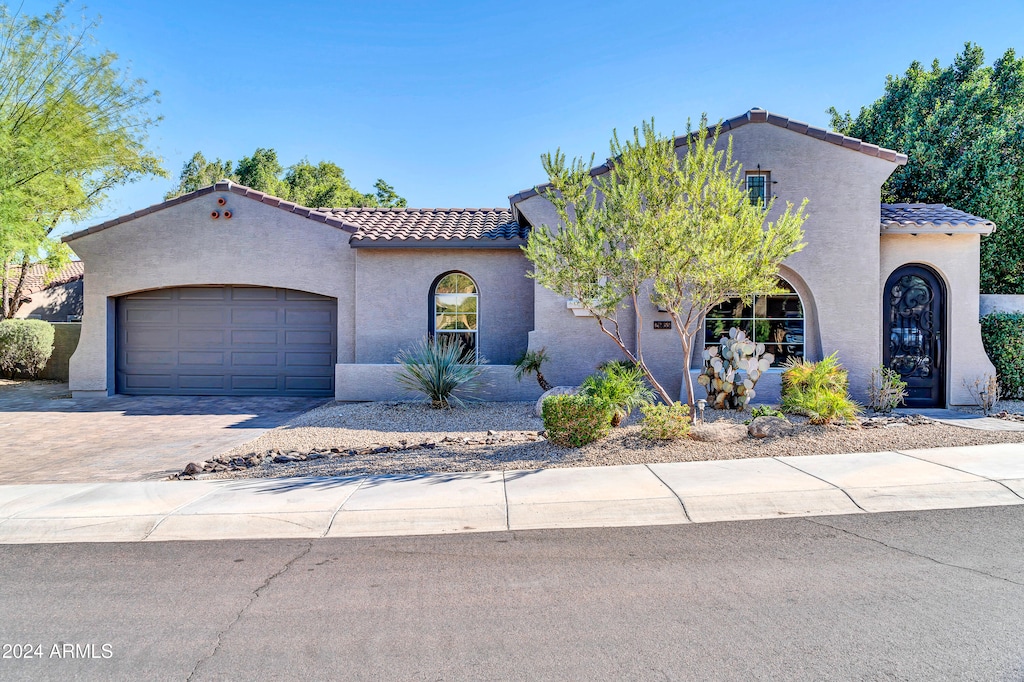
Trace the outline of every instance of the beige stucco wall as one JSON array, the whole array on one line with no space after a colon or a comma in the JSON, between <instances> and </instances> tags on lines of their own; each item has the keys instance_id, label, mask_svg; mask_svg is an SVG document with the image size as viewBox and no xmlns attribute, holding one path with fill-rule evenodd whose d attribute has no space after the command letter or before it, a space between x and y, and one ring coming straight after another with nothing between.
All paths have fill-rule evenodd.
<instances>
[{"instance_id":1,"label":"beige stucco wall","mask_svg":"<svg viewBox=\"0 0 1024 682\"><path fill-rule=\"evenodd\" d=\"M355 288L360 294L355 301L355 326L357 334L353 361L357 363L383 364L392 363L399 350L412 347L427 335L431 312L430 289L437 277L450 271L460 271L474 279L478 288L479 351L489 364L509 365L517 361L527 347L528 335L534 324L533 282L526 277L531 265L519 249L482 249L366 248L354 248Z\"/></svg>"},{"instance_id":2,"label":"beige stucco wall","mask_svg":"<svg viewBox=\"0 0 1024 682\"><path fill-rule=\"evenodd\" d=\"M815 360L838 349L841 361L850 372L852 395L864 399L871 369L880 363L881 313L877 274L880 266L879 203L881 185L897 166L890 162L768 124L750 123L731 132L734 158L743 164L744 169L770 172L776 205L768 219L773 220L789 201L798 205L805 197L810 199L804 228L806 248L786 261L784 271L813 312L807 322L808 357ZM601 337L592 318L575 318L565 307L566 300L538 287L536 291L536 329L531 335L531 349L546 345L552 357L549 373L558 384L577 384L603 359L622 355ZM653 319L668 319L645 302L643 313L645 356L658 378L674 396L679 394L682 379L681 345L675 331L653 330ZM516 205L533 226L558 224L554 208L544 199L535 195ZM777 397L777 379L765 378L759 401ZM729 135L724 135L719 144L726 146Z\"/></svg>"},{"instance_id":3,"label":"beige stucco wall","mask_svg":"<svg viewBox=\"0 0 1024 682\"><path fill-rule=\"evenodd\" d=\"M67 322L69 316L82 316L82 302L83 280L78 280L53 286L34 293L28 297L28 301L22 304L16 313L14 317L40 319L53 322Z\"/></svg>"},{"instance_id":4,"label":"beige stucco wall","mask_svg":"<svg viewBox=\"0 0 1024 682\"><path fill-rule=\"evenodd\" d=\"M881 303L885 283L891 273L905 264L921 264L929 266L943 279L947 290L946 319L946 395L950 405L970 405L974 402L964 385L965 381L971 383L985 375L995 375L995 370L987 356L982 343L979 320L980 234L918 234L882 235L881 264L878 298Z\"/></svg>"},{"instance_id":5,"label":"beige stucco wall","mask_svg":"<svg viewBox=\"0 0 1024 682\"><path fill-rule=\"evenodd\" d=\"M354 257L348 245L349 233L230 192L214 192L77 239L69 244L86 264L82 337L70 364L70 385L73 395L106 395L113 391L113 300L119 296L140 290L206 284L234 284L288 288L338 298L338 362L351 362L354 357ZM211 211L227 209L234 213L231 220L209 218ZM225 208L215 204L221 196L227 201Z\"/></svg>"}]
</instances>

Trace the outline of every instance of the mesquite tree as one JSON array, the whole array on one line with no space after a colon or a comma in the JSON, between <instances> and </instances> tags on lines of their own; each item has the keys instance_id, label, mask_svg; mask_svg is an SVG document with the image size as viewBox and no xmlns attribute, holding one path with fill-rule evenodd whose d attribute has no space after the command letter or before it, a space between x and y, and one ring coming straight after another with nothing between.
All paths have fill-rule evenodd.
<instances>
[{"instance_id":1,"label":"mesquite tree","mask_svg":"<svg viewBox=\"0 0 1024 682\"><path fill-rule=\"evenodd\" d=\"M703 117L696 132L686 136L686 153L676 153L676 137L657 134L652 121L633 131L633 137L624 143L613 133L608 172L592 178L592 163L578 158L569 163L560 151L541 157L550 182L540 191L552 203L560 219L556 226L541 225L532 232L524 251L534 266L533 278L560 295L576 299L595 318L599 327L642 372L664 402L675 402L644 362L641 300L646 297L669 314L678 333L683 353L683 383L691 410L695 402L690 370L693 345L701 335L704 316L716 305L729 298L776 292L779 264L802 247L805 200L797 209L790 203L772 223L767 220L773 204L752 203L744 187L740 164L732 159L731 140L724 150L717 149L719 130L709 131ZM624 336L624 316L635 317L636 335Z\"/></svg>"}]
</instances>

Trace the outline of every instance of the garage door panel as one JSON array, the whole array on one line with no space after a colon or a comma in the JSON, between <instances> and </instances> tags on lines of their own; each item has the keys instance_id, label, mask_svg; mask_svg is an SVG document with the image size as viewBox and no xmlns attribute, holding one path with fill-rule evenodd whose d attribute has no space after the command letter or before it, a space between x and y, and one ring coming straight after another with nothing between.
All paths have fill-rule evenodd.
<instances>
[{"instance_id":1,"label":"garage door panel","mask_svg":"<svg viewBox=\"0 0 1024 682\"><path fill-rule=\"evenodd\" d=\"M175 364L175 353L172 351L152 351L137 350L126 352L126 362L130 365L162 365L171 366Z\"/></svg>"},{"instance_id":2,"label":"garage door panel","mask_svg":"<svg viewBox=\"0 0 1024 682\"><path fill-rule=\"evenodd\" d=\"M231 310L231 323L234 325L256 325L277 326L279 322L278 308L260 307L251 308L239 307L233 307Z\"/></svg>"},{"instance_id":3,"label":"garage door panel","mask_svg":"<svg viewBox=\"0 0 1024 682\"><path fill-rule=\"evenodd\" d=\"M194 348L211 347L217 347L225 345L225 333L221 330L197 329L178 329L178 347Z\"/></svg>"},{"instance_id":4,"label":"garage door panel","mask_svg":"<svg viewBox=\"0 0 1024 682\"><path fill-rule=\"evenodd\" d=\"M291 395L332 396L334 391L334 367L337 355L337 300L311 294L271 288L212 286L141 292L117 300L116 371L118 392L136 394L257 395Z\"/></svg>"},{"instance_id":5,"label":"garage door panel","mask_svg":"<svg viewBox=\"0 0 1024 682\"><path fill-rule=\"evenodd\" d=\"M225 320L225 309L221 306L183 306L177 308L177 321L180 325L187 326L211 326L218 327L222 326Z\"/></svg>"},{"instance_id":6,"label":"garage door panel","mask_svg":"<svg viewBox=\"0 0 1024 682\"><path fill-rule=\"evenodd\" d=\"M219 367L223 367L225 363L225 353L221 351L180 351L178 354L178 364L183 366L196 365L203 365Z\"/></svg>"},{"instance_id":7,"label":"garage door panel","mask_svg":"<svg viewBox=\"0 0 1024 682\"><path fill-rule=\"evenodd\" d=\"M178 388L184 390L208 389L223 390L227 389L227 377L224 375L178 375Z\"/></svg>"},{"instance_id":8,"label":"garage door panel","mask_svg":"<svg viewBox=\"0 0 1024 682\"><path fill-rule=\"evenodd\" d=\"M261 367L277 367L279 362L279 354L276 352L231 352L231 366L234 368Z\"/></svg>"},{"instance_id":9,"label":"garage door panel","mask_svg":"<svg viewBox=\"0 0 1024 682\"><path fill-rule=\"evenodd\" d=\"M252 344L275 345L279 344L279 334L278 330L241 330L235 329L231 331L231 341L232 345Z\"/></svg>"},{"instance_id":10,"label":"garage door panel","mask_svg":"<svg viewBox=\"0 0 1024 682\"><path fill-rule=\"evenodd\" d=\"M320 326L329 324L332 316L330 311L320 310L286 309L285 323L289 326Z\"/></svg>"},{"instance_id":11,"label":"garage door panel","mask_svg":"<svg viewBox=\"0 0 1024 682\"><path fill-rule=\"evenodd\" d=\"M297 352L285 352L285 366L289 368L300 367L325 367L333 364L332 359L329 353Z\"/></svg>"},{"instance_id":12,"label":"garage door panel","mask_svg":"<svg viewBox=\"0 0 1024 682\"><path fill-rule=\"evenodd\" d=\"M333 381L331 377L317 376L308 377L300 376L287 376L285 379L285 386L287 391L294 392L302 392L315 393L333 391Z\"/></svg>"},{"instance_id":13,"label":"garage door panel","mask_svg":"<svg viewBox=\"0 0 1024 682\"><path fill-rule=\"evenodd\" d=\"M180 288L175 290L171 290L179 300L214 301L223 301L226 297L225 287L190 287L188 288Z\"/></svg>"},{"instance_id":14,"label":"garage door panel","mask_svg":"<svg viewBox=\"0 0 1024 682\"><path fill-rule=\"evenodd\" d=\"M130 389L171 389L173 384L173 379L171 374L127 374L125 377L125 386Z\"/></svg>"},{"instance_id":15,"label":"garage door panel","mask_svg":"<svg viewBox=\"0 0 1024 682\"><path fill-rule=\"evenodd\" d=\"M318 346L331 346L333 339L333 332L324 330L320 331L314 330L286 330L285 335L285 344L288 346L309 345Z\"/></svg>"},{"instance_id":16,"label":"garage door panel","mask_svg":"<svg viewBox=\"0 0 1024 682\"><path fill-rule=\"evenodd\" d=\"M231 388L236 391L243 390L276 391L278 388L278 376L252 375L233 375L231 378Z\"/></svg>"},{"instance_id":17,"label":"garage door panel","mask_svg":"<svg viewBox=\"0 0 1024 682\"><path fill-rule=\"evenodd\" d=\"M172 324L176 321L173 309L141 306L127 310L127 321L134 325L165 325Z\"/></svg>"}]
</instances>

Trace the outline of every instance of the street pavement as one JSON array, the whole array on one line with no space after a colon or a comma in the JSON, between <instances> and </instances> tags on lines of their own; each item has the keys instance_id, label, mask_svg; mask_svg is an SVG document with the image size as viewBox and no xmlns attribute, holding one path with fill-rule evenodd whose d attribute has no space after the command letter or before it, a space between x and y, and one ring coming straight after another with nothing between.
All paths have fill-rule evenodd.
<instances>
[{"instance_id":1,"label":"street pavement","mask_svg":"<svg viewBox=\"0 0 1024 682\"><path fill-rule=\"evenodd\" d=\"M886 452L603 467L390 476L52 484L0 486L0 543L110 542L341 537L436 534L556 528L668 525L745 520L1024 504L1024 444L993 445Z\"/></svg>"},{"instance_id":2,"label":"street pavement","mask_svg":"<svg viewBox=\"0 0 1024 682\"><path fill-rule=\"evenodd\" d=\"M19 657L0 658L0 679L7 680L885 680L1021 680L1024 668L1024 505L981 508L640 527L513 531L408 537L15 545L0 550L0 644L22 644ZM42 655L26 659L25 644Z\"/></svg>"}]
</instances>

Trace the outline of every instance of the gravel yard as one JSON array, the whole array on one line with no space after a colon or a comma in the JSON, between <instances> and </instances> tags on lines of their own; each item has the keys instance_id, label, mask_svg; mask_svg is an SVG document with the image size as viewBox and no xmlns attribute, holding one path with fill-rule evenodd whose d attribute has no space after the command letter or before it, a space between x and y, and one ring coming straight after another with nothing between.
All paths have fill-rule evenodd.
<instances>
[{"instance_id":1,"label":"gravel yard","mask_svg":"<svg viewBox=\"0 0 1024 682\"><path fill-rule=\"evenodd\" d=\"M224 454L239 458L252 454L321 452L317 459L273 465L270 458L256 466L202 476L218 478L239 478L293 476L333 476L525 469L730 459L792 455L828 454L1014 442L1024 442L1024 432L987 432L936 423L896 424L880 428L851 428L832 426L811 426L799 418L790 418L797 426L794 436L759 440L751 438L731 444L692 441L652 442L641 438L634 418L603 440L575 450L552 445L541 436L543 422L533 414L534 403L479 403L453 410L435 410L422 402L384 402L376 403L329 403ZM750 414L709 413L708 418L742 421ZM996 408L1021 413L1024 404L1007 401Z\"/></svg>"}]
</instances>

